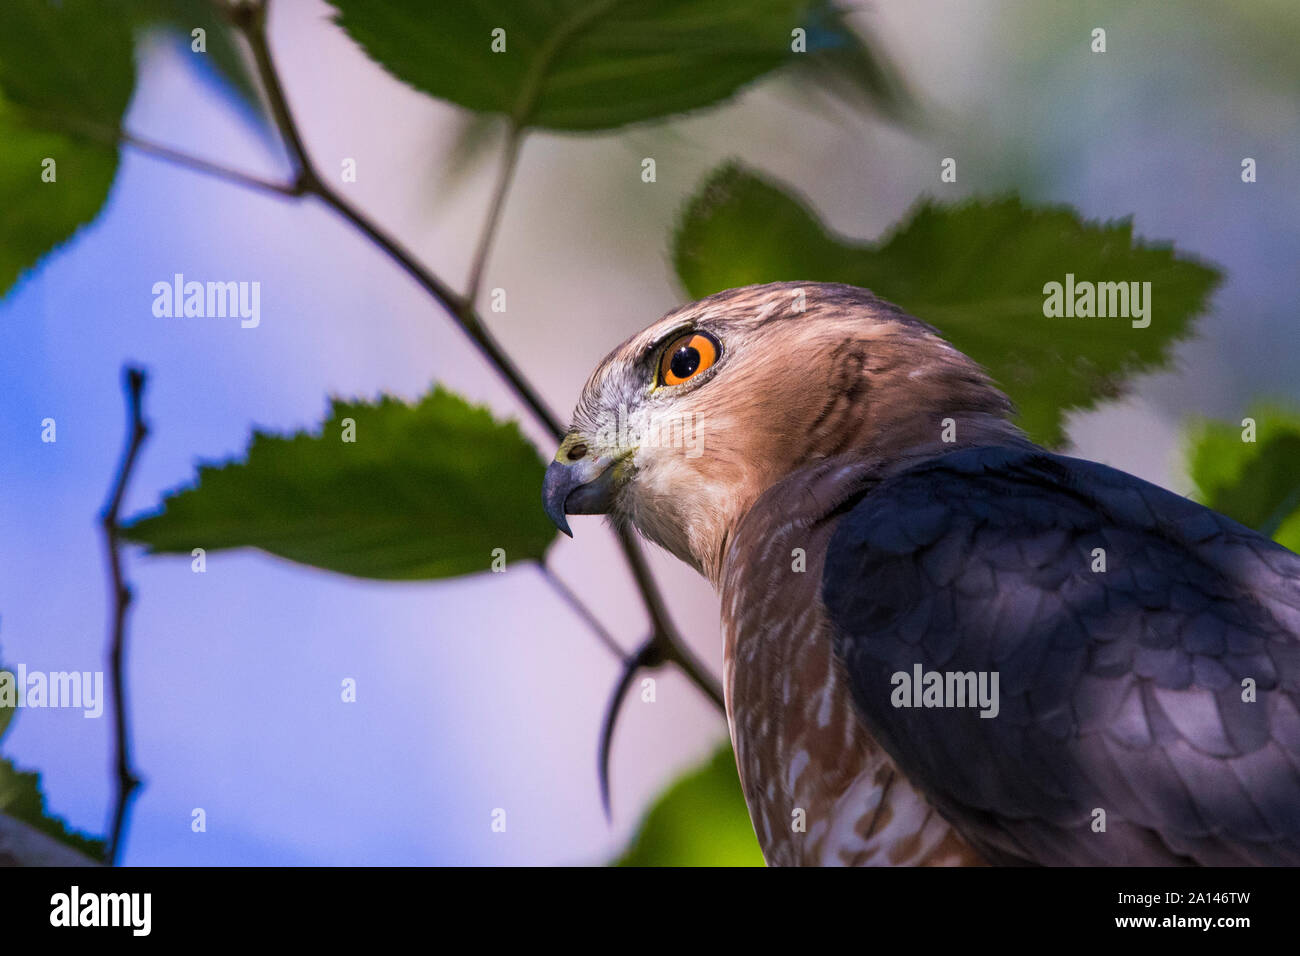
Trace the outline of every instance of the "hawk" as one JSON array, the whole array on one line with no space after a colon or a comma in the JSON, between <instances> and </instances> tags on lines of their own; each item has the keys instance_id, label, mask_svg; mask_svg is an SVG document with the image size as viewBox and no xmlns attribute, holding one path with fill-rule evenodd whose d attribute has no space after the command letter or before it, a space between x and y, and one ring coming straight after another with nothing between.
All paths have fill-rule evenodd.
<instances>
[{"instance_id":1,"label":"hawk","mask_svg":"<svg viewBox=\"0 0 1300 956\"><path fill-rule=\"evenodd\" d=\"M859 287L778 282L725 291L676 310L615 349L590 376L544 483L543 504L563 532L570 514L608 514L705 574L721 595L726 713L747 806L766 860L772 865L1271 865L1300 863L1300 557L1212 510L1111 467L1047 452L1012 424L1013 406L976 363L944 341L936 330Z\"/></svg>"}]
</instances>

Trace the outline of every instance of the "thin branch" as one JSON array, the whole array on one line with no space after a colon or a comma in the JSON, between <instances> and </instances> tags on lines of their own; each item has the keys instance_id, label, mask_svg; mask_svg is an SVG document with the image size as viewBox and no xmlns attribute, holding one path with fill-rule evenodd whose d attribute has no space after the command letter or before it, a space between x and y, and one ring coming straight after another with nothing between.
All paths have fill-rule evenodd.
<instances>
[{"instance_id":1,"label":"thin branch","mask_svg":"<svg viewBox=\"0 0 1300 956\"><path fill-rule=\"evenodd\" d=\"M272 61L267 35L266 25L270 5L269 0L251 0L251 2L236 3L230 10L228 15L232 23L249 40L257 71L261 79L273 120L285 143L302 188L310 184L320 185L320 180L307 152L304 140L294 119L281 83Z\"/></svg>"},{"instance_id":2,"label":"thin branch","mask_svg":"<svg viewBox=\"0 0 1300 956\"><path fill-rule=\"evenodd\" d=\"M660 660L678 666L691 681L725 713L725 703L721 686L693 655L672 622L640 546L629 529L620 525L617 530L625 557L641 592L643 602L651 619L653 628L652 639L657 643Z\"/></svg>"},{"instance_id":3,"label":"thin branch","mask_svg":"<svg viewBox=\"0 0 1300 956\"><path fill-rule=\"evenodd\" d=\"M272 58L266 28L268 3L247 10L235 20L253 51L254 59L276 123L287 144L297 172L297 188L304 194L315 196L352 224L383 250L444 307L485 358L507 381L518 396L558 441L563 439L565 428L487 331L471 302L455 292L402 245L327 183L316 173Z\"/></svg>"},{"instance_id":4,"label":"thin branch","mask_svg":"<svg viewBox=\"0 0 1300 956\"><path fill-rule=\"evenodd\" d=\"M140 137L127 131L120 131L119 141L144 153L218 178L238 185L288 198L297 198L303 194L295 184L278 182L216 163Z\"/></svg>"},{"instance_id":5,"label":"thin branch","mask_svg":"<svg viewBox=\"0 0 1300 956\"><path fill-rule=\"evenodd\" d=\"M543 576L557 593L590 628L599 641L617 657L623 659L625 654L613 637L594 614L568 586L552 572L545 562L540 562L539 567Z\"/></svg>"},{"instance_id":6,"label":"thin branch","mask_svg":"<svg viewBox=\"0 0 1300 956\"><path fill-rule=\"evenodd\" d=\"M143 153L172 163L181 167L204 173L234 184L286 198L297 198L304 193L296 184L278 182L225 166L221 164L142 137L121 128L98 123L82 118L57 114L24 110L22 114L28 122L39 127L53 129L106 145L127 145Z\"/></svg>"},{"instance_id":7,"label":"thin branch","mask_svg":"<svg viewBox=\"0 0 1300 956\"><path fill-rule=\"evenodd\" d=\"M607 820L612 818L609 778L609 763L612 746L613 735L623 700L635 676L640 670L661 666L664 662L660 654L658 642L652 637L644 642L638 650L624 660L621 673L607 704L598 745L598 777L602 804Z\"/></svg>"},{"instance_id":8,"label":"thin branch","mask_svg":"<svg viewBox=\"0 0 1300 956\"><path fill-rule=\"evenodd\" d=\"M445 310L557 441L562 440L567 430L489 333L470 298L456 294L398 242L318 176L308 154L272 57L266 23L270 0L237 8L233 20L248 41L275 121L298 169L297 188L320 199L357 227L409 273ZM619 541L652 622L654 640L662 662L675 664L721 709L725 709L720 684L696 661L674 626L635 537L630 530L619 528ZM497 198L503 198L515 160L507 159ZM494 229L485 228L481 251L485 257Z\"/></svg>"},{"instance_id":9,"label":"thin branch","mask_svg":"<svg viewBox=\"0 0 1300 956\"><path fill-rule=\"evenodd\" d=\"M476 311L460 296L430 271L402 245L343 197L328 187L322 185L306 190L346 219L384 251L442 305L487 361L505 379L517 396L558 442L567 432L557 417L483 325Z\"/></svg>"},{"instance_id":10,"label":"thin branch","mask_svg":"<svg viewBox=\"0 0 1300 956\"><path fill-rule=\"evenodd\" d=\"M106 862L113 866L119 858L129 803L142 782L132 768L125 679L126 619L133 595L123 575L119 520L120 508L141 447L148 434L142 409L145 374L141 369L128 367L125 372L130 428L124 453L107 503L101 517L110 572L113 604L110 656L114 702L117 792Z\"/></svg>"},{"instance_id":11,"label":"thin branch","mask_svg":"<svg viewBox=\"0 0 1300 956\"><path fill-rule=\"evenodd\" d=\"M509 188L517 165L523 142L524 128L512 122L509 130L503 156L502 167L492 195L487 216L471 266L464 300L471 305L477 301L478 293Z\"/></svg>"}]
</instances>

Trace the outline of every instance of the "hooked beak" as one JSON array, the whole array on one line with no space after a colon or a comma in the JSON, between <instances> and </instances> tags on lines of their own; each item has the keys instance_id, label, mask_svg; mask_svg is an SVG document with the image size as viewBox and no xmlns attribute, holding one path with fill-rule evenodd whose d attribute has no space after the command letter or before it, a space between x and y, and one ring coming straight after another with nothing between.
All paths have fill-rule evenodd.
<instances>
[{"instance_id":1,"label":"hooked beak","mask_svg":"<svg viewBox=\"0 0 1300 956\"><path fill-rule=\"evenodd\" d=\"M543 483L542 495L545 511L560 531L572 538L572 532L566 518L566 514L605 514L612 508L615 489L614 474L615 458L603 456L596 458L584 458L574 462L555 460L547 468Z\"/></svg>"}]
</instances>

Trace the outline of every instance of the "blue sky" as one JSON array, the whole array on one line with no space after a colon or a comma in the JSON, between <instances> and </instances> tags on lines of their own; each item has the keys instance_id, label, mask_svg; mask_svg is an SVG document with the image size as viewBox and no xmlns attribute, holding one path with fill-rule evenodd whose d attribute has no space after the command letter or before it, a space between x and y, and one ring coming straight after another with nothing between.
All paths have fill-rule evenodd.
<instances>
[{"instance_id":1,"label":"blue sky","mask_svg":"<svg viewBox=\"0 0 1300 956\"><path fill-rule=\"evenodd\" d=\"M131 618L130 674L136 762L147 782L134 812L126 863L408 863L602 858L613 838L598 820L593 751L601 701L615 670L576 624L540 642L535 622L539 606L562 622L566 615L532 569L429 586L347 580L253 553L212 553L205 574L193 574L187 560L144 558L131 548L127 570L139 596ZM124 510L130 515L153 507L163 492L190 480L196 458L219 460L241 453L252 425L279 431L315 427L330 395L421 394L443 363L482 375L459 338L392 268L326 211L248 193L128 151L104 213L15 288L0 307L0 368L4 380L0 581L3 659L43 671L102 669L109 607L97 518L126 435L120 368L127 361L149 369L147 409L152 431ZM143 84L128 118L129 127L275 175L278 156L217 87L174 46L152 46L146 55ZM52 808L81 828L102 833L110 805L111 722L67 710L20 713L5 749L20 765L41 769ZM193 278L261 282L263 323L255 330L221 319L161 319L152 315L152 284L179 272ZM585 653L591 694L574 702L563 659ZM542 824L586 804L585 839ZM554 740L570 761L581 752L583 774L553 778ZM513 811L506 836L491 834L488 814L499 805ZM359 683L357 704L342 704L339 683L347 676ZM194 835L188 824L196 806L207 811L208 832ZM57 443L39 442L40 421L57 421ZM474 394L492 393L486 378Z\"/></svg>"}]
</instances>

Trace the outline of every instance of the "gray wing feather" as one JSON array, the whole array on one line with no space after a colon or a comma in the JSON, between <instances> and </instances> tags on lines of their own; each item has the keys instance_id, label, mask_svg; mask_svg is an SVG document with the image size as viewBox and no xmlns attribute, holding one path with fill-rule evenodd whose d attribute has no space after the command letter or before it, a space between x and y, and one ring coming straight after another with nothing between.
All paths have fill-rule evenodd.
<instances>
[{"instance_id":1,"label":"gray wing feather","mask_svg":"<svg viewBox=\"0 0 1300 956\"><path fill-rule=\"evenodd\" d=\"M1300 864L1300 557L1220 514L1122 472L1094 463L1023 449L985 448L955 452L879 483L843 516L828 549L821 591L859 713L907 776L993 861L1050 864ZM920 663L925 672L998 672L1000 707L997 717L981 718L977 708L894 707L891 677ZM1096 548L1105 549L1106 571L1092 571ZM1243 701L1243 680L1255 681L1256 701ZM1105 832L1094 829L1097 809L1105 810Z\"/></svg>"}]
</instances>

